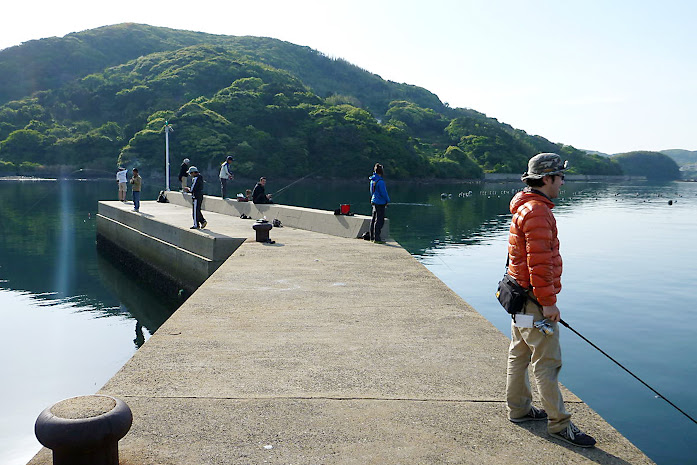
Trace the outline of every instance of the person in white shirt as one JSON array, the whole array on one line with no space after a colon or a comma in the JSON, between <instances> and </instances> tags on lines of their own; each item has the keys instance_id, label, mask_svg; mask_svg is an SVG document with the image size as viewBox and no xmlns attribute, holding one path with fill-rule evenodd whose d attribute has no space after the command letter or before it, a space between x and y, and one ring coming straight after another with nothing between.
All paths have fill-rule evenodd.
<instances>
[{"instance_id":1,"label":"person in white shirt","mask_svg":"<svg viewBox=\"0 0 697 465\"><path fill-rule=\"evenodd\" d=\"M227 183L233 179L234 179L234 176L230 170L230 167L233 160L233 156L227 156L226 160L221 166L219 177L221 186L221 195L224 200L227 196Z\"/></svg>"},{"instance_id":2,"label":"person in white shirt","mask_svg":"<svg viewBox=\"0 0 697 465\"><path fill-rule=\"evenodd\" d=\"M116 174L116 178L118 185L118 192L119 200L123 202L127 201L126 200L128 179L127 181L127 171L124 167L119 167Z\"/></svg>"}]
</instances>

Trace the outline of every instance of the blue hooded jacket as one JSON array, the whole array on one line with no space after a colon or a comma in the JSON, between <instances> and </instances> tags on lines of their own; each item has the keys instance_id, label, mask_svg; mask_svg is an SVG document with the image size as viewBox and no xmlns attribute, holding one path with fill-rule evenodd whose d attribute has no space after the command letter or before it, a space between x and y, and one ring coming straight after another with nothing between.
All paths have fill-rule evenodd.
<instances>
[{"instance_id":1,"label":"blue hooded jacket","mask_svg":"<svg viewBox=\"0 0 697 465\"><path fill-rule=\"evenodd\" d=\"M391 201L387 192L386 185L383 179L379 174L373 173L373 175L369 178L370 180L371 203L378 205L385 205Z\"/></svg>"}]
</instances>

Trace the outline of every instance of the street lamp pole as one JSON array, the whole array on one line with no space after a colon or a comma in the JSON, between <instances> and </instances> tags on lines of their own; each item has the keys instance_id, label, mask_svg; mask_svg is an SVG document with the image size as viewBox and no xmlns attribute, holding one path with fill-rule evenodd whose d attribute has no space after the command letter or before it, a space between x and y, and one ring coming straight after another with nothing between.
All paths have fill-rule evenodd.
<instances>
[{"instance_id":1,"label":"street lamp pole","mask_svg":"<svg viewBox=\"0 0 697 465\"><path fill-rule=\"evenodd\" d=\"M169 132L173 131L173 127L166 121L164 126L165 134L165 138L166 172L166 191L170 191L170 172L169 149Z\"/></svg>"}]
</instances>

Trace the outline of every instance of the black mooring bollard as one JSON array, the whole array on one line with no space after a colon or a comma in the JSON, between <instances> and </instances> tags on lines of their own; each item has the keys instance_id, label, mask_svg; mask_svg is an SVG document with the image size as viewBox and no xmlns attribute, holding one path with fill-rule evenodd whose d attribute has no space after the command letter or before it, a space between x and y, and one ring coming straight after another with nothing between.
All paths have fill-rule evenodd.
<instances>
[{"instance_id":1,"label":"black mooring bollard","mask_svg":"<svg viewBox=\"0 0 697 465\"><path fill-rule=\"evenodd\" d=\"M256 242L272 242L269 235L269 231L273 228L272 224L271 224L264 220L259 220L252 226L256 233Z\"/></svg>"},{"instance_id":2,"label":"black mooring bollard","mask_svg":"<svg viewBox=\"0 0 697 465\"><path fill-rule=\"evenodd\" d=\"M35 426L35 434L40 443L53 451L53 465L119 465L118 441L125 436L132 424L132 414L130 408L121 400L113 397L101 395L92 395L66 399L44 410L37 419Z\"/></svg>"}]
</instances>

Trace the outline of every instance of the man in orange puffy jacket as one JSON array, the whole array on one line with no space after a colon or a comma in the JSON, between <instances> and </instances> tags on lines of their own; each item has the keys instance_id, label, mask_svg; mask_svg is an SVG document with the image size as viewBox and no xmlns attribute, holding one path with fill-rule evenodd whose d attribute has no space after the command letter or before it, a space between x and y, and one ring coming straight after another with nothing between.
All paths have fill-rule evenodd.
<instances>
[{"instance_id":1,"label":"man in orange puffy jacket","mask_svg":"<svg viewBox=\"0 0 697 465\"><path fill-rule=\"evenodd\" d=\"M559 251L556 222L551 210L554 206L553 199L558 197L568 163L562 161L559 155L552 153L540 153L529 160L528 169L520 179L528 186L515 195L510 204L510 210L513 216L510 228L508 249L509 261L508 273L522 286L528 289L529 298L523 309L529 321L516 315L512 323L512 338L509 350L506 393L509 419L517 423L532 420L547 420L549 434L568 443L582 447L593 447L596 441L590 436L582 432L570 421L571 415L566 411L558 382L558 375L562 365L557 323L560 319L560 312L557 306L557 295L561 289L562 260ZM531 361L535 378L544 409L533 406L528 371ZM534 324L546 319L553 332L539 330Z\"/></svg>"}]
</instances>

